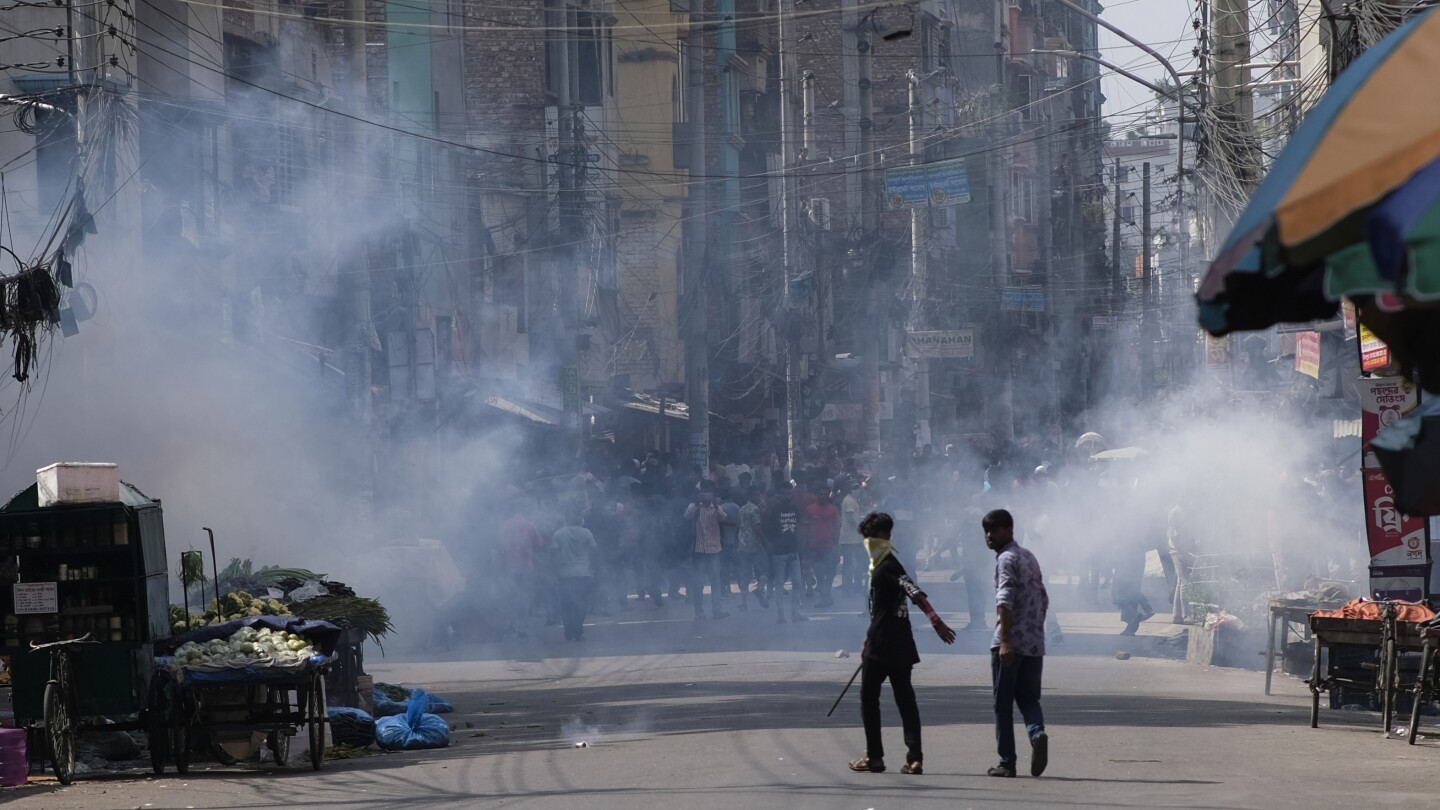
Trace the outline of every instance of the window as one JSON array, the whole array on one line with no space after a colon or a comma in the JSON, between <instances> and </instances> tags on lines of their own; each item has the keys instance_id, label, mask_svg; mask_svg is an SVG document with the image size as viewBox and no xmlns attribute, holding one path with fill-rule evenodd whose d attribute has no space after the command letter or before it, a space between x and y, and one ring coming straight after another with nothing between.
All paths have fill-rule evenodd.
<instances>
[{"instance_id":1,"label":"window","mask_svg":"<svg viewBox=\"0 0 1440 810\"><path fill-rule=\"evenodd\" d=\"M446 0L446 9L445 20L446 32L450 34L458 34L463 27L463 11L462 0Z\"/></svg>"},{"instance_id":2,"label":"window","mask_svg":"<svg viewBox=\"0 0 1440 810\"><path fill-rule=\"evenodd\" d=\"M1034 182L1032 178L1018 171L1011 171L1010 176L1010 192L1007 202L1007 214L1011 222L1019 221L1029 223L1034 221Z\"/></svg>"},{"instance_id":3,"label":"window","mask_svg":"<svg viewBox=\"0 0 1440 810\"><path fill-rule=\"evenodd\" d=\"M576 78L574 102L583 105L597 105L602 104L605 72L601 59L603 48L597 35L594 17L590 13L582 12L578 14L578 22L572 40L572 66L571 75Z\"/></svg>"},{"instance_id":4,"label":"window","mask_svg":"<svg viewBox=\"0 0 1440 810\"><path fill-rule=\"evenodd\" d=\"M1015 83L1012 95L1012 108L1020 113L1021 121L1031 121L1032 113L1031 104L1032 100L1031 85L1031 76L1027 74L1018 74L1015 78Z\"/></svg>"},{"instance_id":5,"label":"window","mask_svg":"<svg viewBox=\"0 0 1440 810\"><path fill-rule=\"evenodd\" d=\"M604 29L605 33L605 42L604 65L607 95L613 98L615 94L615 65L613 29L613 25L606 25Z\"/></svg>"},{"instance_id":6,"label":"window","mask_svg":"<svg viewBox=\"0 0 1440 810\"><path fill-rule=\"evenodd\" d=\"M564 48L566 44L565 13L563 9L546 9L545 14L546 38L544 55L545 59L544 68L545 90L552 101L558 99L562 86L567 79L562 70L564 63Z\"/></svg>"},{"instance_id":7,"label":"window","mask_svg":"<svg viewBox=\"0 0 1440 810\"><path fill-rule=\"evenodd\" d=\"M689 53L688 40L679 40L677 48L677 68L675 77L672 83L672 96L673 120L677 123L683 123L688 122L687 87L689 64Z\"/></svg>"}]
</instances>

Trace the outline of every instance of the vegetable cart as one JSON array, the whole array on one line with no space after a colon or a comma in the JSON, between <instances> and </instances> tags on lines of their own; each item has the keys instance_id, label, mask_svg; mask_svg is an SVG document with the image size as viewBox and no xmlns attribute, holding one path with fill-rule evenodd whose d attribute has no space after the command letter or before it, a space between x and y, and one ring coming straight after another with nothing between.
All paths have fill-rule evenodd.
<instances>
[{"instance_id":1,"label":"vegetable cart","mask_svg":"<svg viewBox=\"0 0 1440 810\"><path fill-rule=\"evenodd\" d=\"M1404 684L1400 670L1401 653L1421 652L1423 648L1422 624L1396 620L1394 604L1384 603L1382 619L1364 619L1310 616L1310 625L1314 638L1314 660L1312 676L1307 683L1312 693L1311 728L1318 728L1320 694L1341 686L1352 686L1372 692L1381 708L1382 727L1388 737L1399 693L1418 690L1418 683ZM1367 660L1358 667L1344 667L1339 663L1340 653L1347 649L1365 651ZM1322 677L1322 659L1327 663Z\"/></svg>"},{"instance_id":2,"label":"vegetable cart","mask_svg":"<svg viewBox=\"0 0 1440 810\"><path fill-rule=\"evenodd\" d=\"M102 717L118 720L104 725L105 730L147 730L151 733L151 751L163 754L164 742L157 739L151 707L159 687L154 675L153 645L169 637L167 566L161 504L124 482L118 484L118 500L108 502L64 503L41 507L37 485L22 491L0 509L0 655L8 658L12 679L12 701L17 723L30 731L32 757L49 756L56 776L63 785L74 780L75 736L98 728Z\"/></svg>"},{"instance_id":3,"label":"vegetable cart","mask_svg":"<svg viewBox=\"0 0 1440 810\"><path fill-rule=\"evenodd\" d=\"M319 770L323 764L326 718L325 679L341 630L331 623L287 617L251 617L198 630L175 641L205 644L233 637L240 627L301 635L314 647L315 655L284 665L236 659L233 666L198 664L183 657L183 646L155 660L164 680L165 723L169 731L169 752L178 773L188 773L191 754L198 740L210 740L223 760L225 754L212 742L226 734L262 735L278 766L289 764L290 738L303 730L308 736L312 769Z\"/></svg>"}]
</instances>

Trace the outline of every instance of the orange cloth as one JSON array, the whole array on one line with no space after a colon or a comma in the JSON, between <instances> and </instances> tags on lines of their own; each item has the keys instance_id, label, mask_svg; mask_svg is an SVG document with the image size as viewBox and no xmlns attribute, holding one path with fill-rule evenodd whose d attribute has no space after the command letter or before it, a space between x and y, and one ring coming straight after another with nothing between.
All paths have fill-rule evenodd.
<instances>
[{"instance_id":1,"label":"orange cloth","mask_svg":"<svg viewBox=\"0 0 1440 810\"><path fill-rule=\"evenodd\" d=\"M1374 601L1363 599L1354 599L1337 609L1316 611L1311 615L1320 617L1374 620L1378 621L1382 619L1382 605ZM1425 605L1397 604L1397 619L1401 621L1420 623L1428 621L1436 617L1436 612Z\"/></svg>"}]
</instances>

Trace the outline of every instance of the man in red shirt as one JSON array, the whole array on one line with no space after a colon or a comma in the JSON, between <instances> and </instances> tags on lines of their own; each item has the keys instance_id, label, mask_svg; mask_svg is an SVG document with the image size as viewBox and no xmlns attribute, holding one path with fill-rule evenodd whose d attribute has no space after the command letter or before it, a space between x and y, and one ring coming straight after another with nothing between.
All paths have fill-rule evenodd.
<instances>
[{"instance_id":1,"label":"man in red shirt","mask_svg":"<svg viewBox=\"0 0 1440 810\"><path fill-rule=\"evenodd\" d=\"M838 546L841 512L827 491L818 497L817 501L807 507L806 512L809 519L808 548L811 566L817 581L818 600L814 607L825 608L833 605L831 594L838 558Z\"/></svg>"},{"instance_id":2,"label":"man in red shirt","mask_svg":"<svg viewBox=\"0 0 1440 810\"><path fill-rule=\"evenodd\" d=\"M816 578L813 571L810 547L808 539L810 515L809 508L819 500L810 490L808 481L803 473L797 471L794 488L789 491L789 498L800 518L800 523L798 527L798 552L801 580L804 586L805 598L810 598L816 588Z\"/></svg>"}]
</instances>

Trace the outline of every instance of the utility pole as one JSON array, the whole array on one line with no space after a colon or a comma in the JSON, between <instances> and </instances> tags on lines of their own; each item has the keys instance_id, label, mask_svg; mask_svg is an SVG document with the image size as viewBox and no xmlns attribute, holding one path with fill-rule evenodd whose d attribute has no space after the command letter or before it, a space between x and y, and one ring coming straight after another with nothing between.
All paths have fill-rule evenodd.
<instances>
[{"instance_id":1,"label":"utility pole","mask_svg":"<svg viewBox=\"0 0 1440 810\"><path fill-rule=\"evenodd\" d=\"M786 474L788 480L797 465L799 450L801 386L798 352L790 325L793 303L790 290L797 254L795 242L794 203L792 195L791 163L794 153L792 93L794 81L789 64L789 21L792 0L780 0L777 4L778 57L779 73L780 179L782 242L782 340L784 380L784 431Z\"/></svg>"},{"instance_id":2,"label":"utility pole","mask_svg":"<svg viewBox=\"0 0 1440 810\"><path fill-rule=\"evenodd\" d=\"M928 209L917 205L911 208L911 285L912 299L910 326L911 331L922 331L926 326L925 308L928 303L928 278L926 232ZM916 445L922 447L931 443L931 401L928 357L920 356L916 358L916 413L917 418ZM920 79L914 69L907 72L909 124L909 154L912 165L923 164L922 144L922 112Z\"/></svg>"},{"instance_id":3,"label":"utility pole","mask_svg":"<svg viewBox=\"0 0 1440 810\"><path fill-rule=\"evenodd\" d=\"M1154 382L1154 352L1152 284L1153 272L1151 258L1152 233L1151 228L1151 167L1149 162L1143 162L1142 167L1142 316L1141 324L1142 358L1142 396L1148 396Z\"/></svg>"},{"instance_id":4,"label":"utility pole","mask_svg":"<svg viewBox=\"0 0 1440 810\"><path fill-rule=\"evenodd\" d=\"M683 317L685 361L685 386L688 411L688 450L691 464L709 472L709 393L707 301L705 263L707 254L708 224L704 61L704 4L696 0L692 7L687 45L687 101L690 123L690 173L687 192L689 204L685 220L685 272Z\"/></svg>"},{"instance_id":5,"label":"utility pole","mask_svg":"<svg viewBox=\"0 0 1440 810\"><path fill-rule=\"evenodd\" d=\"M1124 176L1121 160L1118 156L1114 162L1114 178L1115 188L1112 237L1112 259L1111 314L1116 316L1123 298L1123 268L1121 256L1121 210L1123 199L1122 189Z\"/></svg>"},{"instance_id":6,"label":"utility pole","mask_svg":"<svg viewBox=\"0 0 1440 810\"><path fill-rule=\"evenodd\" d=\"M356 429L359 434L358 451L360 455L353 468L359 504L359 524L357 529L366 540L373 531L374 472L376 447L371 395L372 381L372 351L376 349L371 313L371 285L368 239L361 239L351 255L348 285L351 323L349 361L346 365L347 392ZM361 122L367 118L368 74L366 47L366 0L347 0L346 9L348 20L344 33L350 80L351 113L355 118L349 127L352 166L369 166L366 130ZM358 178L352 181L359 184L352 202L364 206L369 202L371 188L368 181Z\"/></svg>"},{"instance_id":7,"label":"utility pole","mask_svg":"<svg viewBox=\"0 0 1440 810\"><path fill-rule=\"evenodd\" d=\"M1257 184L1259 166L1252 132L1253 116L1253 91L1251 87L1251 62L1249 8L1249 0L1213 0L1211 39L1214 47L1213 56L1214 63L1212 96L1221 127L1219 152L1228 178L1242 197L1247 200ZM1223 221L1218 223L1217 233L1226 230L1238 216L1239 210L1217 210Z\"/></svg>"},{"instance_id":8,"label":"utility pole","mask_svg":"<svg viewBox=\"0 0 1440 810\"><path fill-rule=\"evenodd\" d=\"M872 69L874 36L873 7L861 17L857 25L856 36L858 99L860 110L858 154L861 179L861 218L862 232L869 246L873 249L878 231L877 191L873 134L874 121ZM869 345L863 352L863 373L866 389L863 411L863 449L867 453L877 457L881 449L881 396L880 357L885 345L884 335L886 327L881 319L873 319L867 324ZM873 295L876 290L872 271L867 279ZM858 10L860 0L847 0L847 5Z\"/></svg>"}]
</instances>

